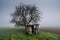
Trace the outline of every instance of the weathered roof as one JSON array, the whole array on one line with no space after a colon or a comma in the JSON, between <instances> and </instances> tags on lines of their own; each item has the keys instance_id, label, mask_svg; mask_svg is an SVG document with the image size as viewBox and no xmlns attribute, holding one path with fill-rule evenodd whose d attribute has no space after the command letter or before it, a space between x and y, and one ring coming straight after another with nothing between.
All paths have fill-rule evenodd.
<instances>
[{"instance_id":1,"label":"weathered roof","mask_svg":"<svg viewBox=\"0 0 60 40\"><path fill-rule=\"evenodd\" d=\"M27 25L28 27L31 26L40 25L38 24L31 24Z\"/></svg>"},{"instance_id":2,"label":"weathered roof","mask_svg":"<svg viewBox=\"0 0 60 40\"><path fill-rule=\"evenodd\" d=\"M38 24L27 24L30 25L40 25Z\"/></svg>"}]
</instances>

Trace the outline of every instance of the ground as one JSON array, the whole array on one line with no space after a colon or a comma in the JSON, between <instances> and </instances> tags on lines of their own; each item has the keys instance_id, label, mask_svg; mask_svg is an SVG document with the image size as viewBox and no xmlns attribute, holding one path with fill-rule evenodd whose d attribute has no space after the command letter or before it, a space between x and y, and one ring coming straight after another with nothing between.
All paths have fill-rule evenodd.
<instances>
[{"instance_id":1,"label":"ground","mask_svg":"<svg viewBox=\"0 0 60 40\"><path fill-rule=\"evenodd\" d=\"M60 40L60 35L59 35L53 33L43 32L39 32L39 34L34 35L36 34L30 35L24 33L24 28L23 30L21 29L16 29L18 30L14 30L12 33L12 40Z\"/></svg>"},{"instance_id":2,"label":"ground","mask_svg":"<svg viewBox=\"0 0 60 40\"><path fill-rule=\"evenodd\" d=\"M9 29L11 28L7 29L5 27L4 29L0 29L0 40L9 40L10 37L11 39L12 40L60 40L60 35L53 33L48 32L44 32L40 31L39 34L34 35L36 34L31 35L25 34L24 29ZM11 34L11 35L10 36L10 34Z\"/></svg>"}]
</instances>

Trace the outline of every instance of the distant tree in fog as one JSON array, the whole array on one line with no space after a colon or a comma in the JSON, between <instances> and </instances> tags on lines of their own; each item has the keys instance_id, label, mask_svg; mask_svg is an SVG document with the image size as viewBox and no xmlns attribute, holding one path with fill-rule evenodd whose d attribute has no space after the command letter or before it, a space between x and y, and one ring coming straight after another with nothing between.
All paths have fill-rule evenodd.
<instances>
[{"instance_id":1,"label":"distant tree in fog","mask_svg":"<svg viewBox=\"0 0 60 40\"><path fill-rule=\"evenodd\" d=\"M11 14L13 18L12 18L11 22L15 24L15 26L25 26L26 29L26 26L30 23L38 23L36 22L40 21L40 15L39 11L35 5L31 5L21 4L18 6L17 5L15 12L12 14Z\"/></svg>"}]
</instances>

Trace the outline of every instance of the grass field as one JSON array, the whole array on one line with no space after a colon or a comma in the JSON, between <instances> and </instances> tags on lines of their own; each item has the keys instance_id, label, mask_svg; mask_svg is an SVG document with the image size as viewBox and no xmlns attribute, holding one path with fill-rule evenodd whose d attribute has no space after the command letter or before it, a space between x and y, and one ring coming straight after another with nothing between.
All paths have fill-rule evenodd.
<instances>
[{"instance_id":1,"label":"grass field","mask_svg":"<svg viewBox=\"0 0 60 40\"><path fill-rule=\"evenodd\" d=\"M19 29L21 30L18 29L16 30L14 30L12 34L12 40L60 40L60 35L58 35L53 33L43 32L38 33L40 34L32 35L28 35L24 33L24 30Z\"/></svg>"},{"instance_id":2,"label":"grass field","mask_svg":"<svg viewBox=\"0 0 60 40\"><path fill-rule=\"evenodd\" d=\"M9 40L10 34L11 33L12 33L11 36L11 40L60 40L60 35L52 33L46 32L41 32L40 30L40 33L35 35L31 35L25 34L24 29L15 29L11 30L13 29L10 29L6 28L8 29L4 28L0 28L0 40Z\"/></svg>"},{"instance_id":3,"label":"grass field","mask_svg":"<svg viewBox=\"0 0 60 40\"><path fill-rule=\"evenodd\" d=\"M10 28L0 28L0 40L9 40L9 37L11 30Z\"/></svg>"}]
</instances>

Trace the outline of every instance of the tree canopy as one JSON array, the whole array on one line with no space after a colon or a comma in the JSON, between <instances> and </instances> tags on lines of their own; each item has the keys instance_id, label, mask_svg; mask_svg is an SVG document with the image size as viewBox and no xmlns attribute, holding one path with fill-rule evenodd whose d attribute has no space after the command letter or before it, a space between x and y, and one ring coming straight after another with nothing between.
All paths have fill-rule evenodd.
<instances>
[{"instance_id":1,"label":"tree canopy","mask_svg":"<svg viewBox=\"0 0 60 40\"><path fill-rule=\"evenodd\" d=\"M12 17L12 20L11 21L13 24L14 22L16 26L25 26L31 23L34 24L32 23L37 23L40 19L40 13L36 6L35 5L31 5L21 4L18 6L17 6L15 11L12 15L11 13Z\"/></svg>"}]
</instances>

